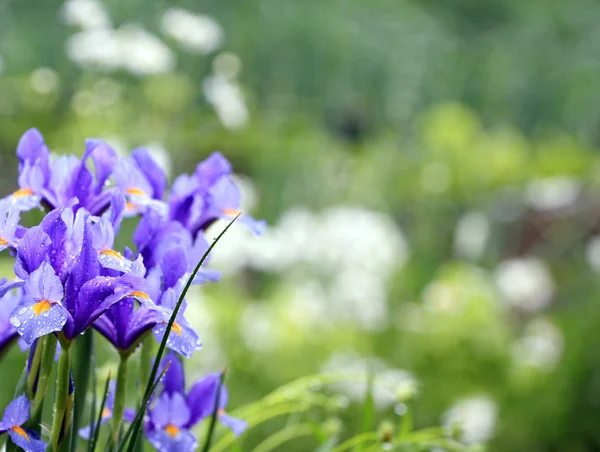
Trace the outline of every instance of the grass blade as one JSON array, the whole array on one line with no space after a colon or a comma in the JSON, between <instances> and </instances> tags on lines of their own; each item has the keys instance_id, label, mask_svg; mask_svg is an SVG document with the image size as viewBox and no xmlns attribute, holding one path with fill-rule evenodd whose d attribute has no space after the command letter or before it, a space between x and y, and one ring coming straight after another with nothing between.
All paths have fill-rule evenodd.
<instances>
[{"instance_id":1,"label":"grass blade","mask_svg":"<svg viewBox=\"0 0 600 452\"><path fill-rule=\"evenodd\" d=\"M94 452L98 440L102 417L108 395L109 390L110 376L110 372L105 383L102 400L98 416L95 425L92 421L93 415L90 421L91 425L90 439L88 442L88 452Z\"/></svg>"},{"instance_id":2,"label":"grass blade","mask_svg":"<svg viewBox=\"0 0 600 452\"><path fill-rule=\"evenodd\" d=\"M202 265L206 260L210 252L231 226L239 217L241 213L236 215L210 245L196 266L188 279L184 288L179 298L167 325L164 335L159 347L146 387L144 395L144 400L149 400L154 387L153 383L159 368L162 357L164 353L169 336L177 315L192 282ZM135 443L141 426L141 420L144 416L140 416L140 421L132 424L129 430L131 433L131 441L127 450L133 452ZM143 403L137 413L145 411L146 407L146 403ZM123 446L126 444L121 442ZM136 418L139 416L136 413Z\"/></svg>"},{"instance_id":3,"label":"grass blade","mask_svg":"<svg viewBox=\"0 0 600 452\"><path fill-rule=\"evenodd\" d=\"M127 450L131 452L135 447L135 443L137 439L137 436L132 436L134 432L139 431L147 406L154 391L164 376L170 366L170 360L151 387L149 392L142 402L141 406L138 410L134 419L120 443L118 449L120 451L124 450L124 448L130 436L132 437Z\"/></svg>"},{"instance_id":4,"label":"grass blade","mask_svg":"<svg viewBox=\"0 0 600 452\"><path fill-rule=\"evenodd\" d=\"M216 424L216 420L217 420L221 394L221 389L223 385L226 372L224 369L221 373L219 381L217 386L217 390L214 404L210 421L209 427L204 445L202 451L207 452L209 451L212 438Z\"/></svg>"}]
</instances>

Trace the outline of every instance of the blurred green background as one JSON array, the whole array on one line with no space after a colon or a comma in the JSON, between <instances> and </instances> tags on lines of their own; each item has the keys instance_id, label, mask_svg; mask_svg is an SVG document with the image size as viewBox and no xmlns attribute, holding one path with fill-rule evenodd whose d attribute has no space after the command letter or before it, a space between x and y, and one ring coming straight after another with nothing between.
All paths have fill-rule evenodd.
<instances>
[{"instance_id":1,"label":"blurred green background","mask_svg":"<svg viewBox=\"0 0 600 452\"><path fill-rule=\"evenodd\" d=\"M329 369L374 370L397 382L415 379L420 392L413 404L416 424L421 427L462 421L466 443L486 442L489 451L600 451L600 279L600 156L600 4L595 1L443 0L265 0L195 1L0 0L0 189L6 195L15 189L16 175L15 146L26 128L38 127L55 153L82 153L85 137L102 137L123 153L139 145L148 146L173 178L218 149L233 162L250 212L269 221L269 231L258 240L239 227L217 246L212 265L225 273L224 281L194 292L188 314L206 346L188 364L190 379L227 365L232 407L251 402L292 379ZM359 421L363 388L349 385L337 387L350 404L341 414L348 436ZM396 421L402 410L387 393L375 394L380 419ZM1 365L3 377L16 383L23 356L15 349ZM249 434L243 451L282 426L274 421ZM314 450L315 443L301 441L280 450ZM12 388L0 393L2 407L12 397ZM109 366L115 357L100 339Z\"/></svg>"}]
</instances>

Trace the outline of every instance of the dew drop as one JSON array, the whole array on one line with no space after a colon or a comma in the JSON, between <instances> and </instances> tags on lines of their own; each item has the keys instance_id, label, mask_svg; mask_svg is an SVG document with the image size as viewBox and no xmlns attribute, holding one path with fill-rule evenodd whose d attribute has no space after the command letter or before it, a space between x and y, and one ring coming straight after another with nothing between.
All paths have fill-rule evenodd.
<instances>
[{"instance_id":1,"label":"dew drop","mask_svg":"<svg viewBox=\"0 0 600 452\"><path fill-rule=\"evenodd\" d=\"M10 322L15 328L19 328L21 325L21 321L17 318L13 318L15 317L11 318L10 317Z\"/></svg>"},{"instance_id":2,"label":"dew drop","mask_svg":"<svg viewBox=\"0 0 600 452\"><path fill-rule=\"evenodd\" d=\"M18 311L18 314L22 315L23 313L24 315L27 310L28 309L24 307L22 308Z\"/></svg>"}]
</instances>

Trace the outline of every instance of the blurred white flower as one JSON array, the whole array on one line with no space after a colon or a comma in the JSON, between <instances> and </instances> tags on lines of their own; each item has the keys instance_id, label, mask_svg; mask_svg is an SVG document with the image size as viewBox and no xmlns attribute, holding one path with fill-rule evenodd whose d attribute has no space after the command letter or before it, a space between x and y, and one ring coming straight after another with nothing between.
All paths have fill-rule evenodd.
<instances>
[{"instance_id":1,"label":"blurred white flower","mask_svg":"<svg viewBox=\"0 0 600 452\"><path fill-rule=\"evenodd\" d=\"M161 28L162 32L176 40L180 43L188 50L200 53L209 53L215 50L221 43L223 36L223 32L220 26L215 20L208 16L204 15L197 15L183 9L175 8L170 8L164 14L161 20Z\"/></svg>"},{"instance_id":2,"label":"blurred white flower","mask_svg":"<svg viewBox=\"0 0 600 452\"><path fill-rule=\"evenodd\" d=\"M554 177L533 181L528 184L526 191L526 197L530 205L536 209L541 210L553 210L567 207L573 204L577 199L581 192L581 182L572 178L564 177Z\"/></svg>"},{"instance_id":3,"label":"blurred white flower","mask_svg":"<svg viewBox=\"0 0 600 452\"><path fill-rule=\"evenodd\" d=\"M53 69L45 67L41 67L34 70L30 76L30 83L33 89L37 92L41 94L48 94L56 90L59 81L57 73Z\"/></svg>"},{"instance_id":4,"label":"blurred white flower","mask_svg":"<svg viewBox=\"0 0 600 452\"><path fill-rule=\"evenodd\" d=\"M78 26L85 30L104 28L111 28L110 19L104 5L99 0L67 0L62 9L62 17L67 24Z\"/></svg>"},{"instance_id":5,"label":"blurred white flower","mask_svg":"<svg viewBox=\"0 0 600 452\"><path fill-rule=\"evenodd\" d=\"M97 70L109 71L124 69L133 74L141 76L168 72L172 70L175 64L175 58L173 53L159 38L136 25L127 25L116 30L104 29L96 29L82 32L72 35L67 42L67 53L72 60L84 67Z\"/></svg>"},{"instance_id":6,"label":"blurred white flower","mask_svg":"<svg viewBox=\"0 0 600 452\"><path fill-rule=\"evenodd\" d=\"M136 25L128 25L119 29L119 41L121 46L122 66L130 72L137 75L155 74L168 72L173 69L175 62L175 58L172 52L159 38Z\"/></svg>"},{"instance_id":7,"label":"blurred white flower","mask_svg":"<svg viewBox=\"0 0 600 452\"><path fill-rule=\"evenodd\" d=\"M455 231L454 240L454 250L457 255L469 259L476 259L480 257L485 248L489 236L490 230L489 222L486 216L478 212L468 212L460 218Z\"/></svg>"},{"instance_id":8,"label":"blurred white flower","mask_svg":"<svg viewBox=\"0 0 600 452\"><path fill-rule=\"evenodd\" d=\"M66 47L68 56L76 63L86 68L109 71L118 69L121 65L121 53L119 39L116 32L108 29L84 31L73 35L67 40Z\"/></svg>"},{"instance_id":9,"label":"blurred white flower","mask_svg":"<svg viewBox=\"0 0 600 452\"><path fill-rule=\"evenodd\" d=\"M243 127L247 123L248 117L248 112L244 100L243 94L239 86L234 82L222 75L217 74L209 77L204 81L203 85L204 93L207 99L213 106L219 118L225 127L232 129L238 129Z\"/></svg>"},{"instance_id":10,"label":"blurred white flower","mask_svg":"<svg viewBox=\"0 0 600 452\"><path fill-rule=\"evenodd\" d=\"M586 256L589 263L594 270L600 271L600 237L596 235L596 237L591 238L586 247Z\"/></svg>"},{"instance_id":11,"label":"blurred white flower","mask_svg":"<svg viewBox=\"0 0 600 452\"><path fill-rule=\"evenodd\" d=\"M469 445L486 441L492 437L497 417L497 407L494 401L486 396L477 396L460 400L444 414L443 419L444 425L448 428L460 427L462 434L461 440Z\"/></svg>"},{"instance_id":12,"label":"blurred white flower","mask_svg":"<svg viewBox=\"0 0 600 452\"><path fill-rule=\"evenodd\" d=\"M379 409L390 407L400 401L414 396L418 389L418 383L410 372L400 369L389 368L382 360L370 357L366 358L360 357L355 351L336 351L322 367L322 371L347 372L349 376L354 376L353 381L338 383L331 385L334 389L344 394L355 401L363 401L367 391L367 383L370 373L374 377L372 394L375 406Z\"/></svg>"},{"instance_id":13,"label":"blurred white flower","mask_svg":"<svg viewBox=\"0 0 600 452\"><path fill-rule=\"evenodd\" d=\"M240 333L246 345L249 349L264 351L272 350L277 347L277 342L275 339L275 320L272 312L267 306L256 303L249 303L245 305L244 312L241 319L240 326Z\"/></svg>"},{"instance_id":14,"label":"blurred white flower","mask_svg":"<svg viewBox=\"0 0 600 452\"><path fill-rule=\"evenodd\" d=\"M554 290L554 284L548 268L545 263L536 258L529 257L527 258L517 258L504 261L498 267L496 271L496 282L499 289L507 303L516 308L526 311L536 311L542 309L548 305L551 300Z\"/></svg>"},{"instance_id":15,"label":"blurred white flower","mask_svg":"<svg viewBox=\"0 0 600 452\"><path fill-rule=\"evenodd\" d=\"M240 227L233 229L214 251L212 265L226 273L232 273L245 266L283 274L284 290L296 295L289 298L290 304L295 306L300 295L312 292L304 288L319 287L324 311L313 310L329 322L355 322L363 329L376 330L384 327L388 324L387 293L387 284L394 270L404 263L408 255L408 247L401 231L389 217L383 214L355 207L340 206L327 209L318 215L301 208L292 209L284 214L277 225L269 226L264 235L259 238L254 237ZM215 231L224 225L217 223Z\"/></svg>"},{"instance_id":16,"label":"blurred white flower","mask_svg":"<svg viewBox=\"0 0 600 452\"><path fill-rule=\"evenodd\" d=\"M560 330L554 325L548 321L543 319L534 319L527 327L524 335L513 347L513 358L518 365L534 367L546 371L553 369L560 359L564 344L564 339Z\"/></svg>"}]
</instances>

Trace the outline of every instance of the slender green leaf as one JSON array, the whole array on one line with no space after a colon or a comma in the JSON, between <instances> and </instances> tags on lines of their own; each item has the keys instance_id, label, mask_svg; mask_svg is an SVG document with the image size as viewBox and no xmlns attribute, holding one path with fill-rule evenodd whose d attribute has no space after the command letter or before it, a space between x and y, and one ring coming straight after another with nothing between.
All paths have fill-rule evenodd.
<instances>
[{"instance_id":1,"label":"slender green leaf","mask_svg":"<svg viewBox=\"0 0 600 452\"><path fill-rule=\"evenodd\" d=\"M164 333L164 336L160 344L146 387L144 395L144 400L149 399L154 387L153 383L159 368L162 357L163 356L170 333L180 308L192 282L199 270L216 244L231 226L239 217L242 213L238 213L229 223L210 245L194 269L187 281L170 318ZM141 411L142 413L139 422L135 422L131 425L130 429L132 437L129 446L128 451L133 452L135 443L141 427L141 420L146 407L146 402L139 408L136 419ZM120 442L123 446L126 443Z\"/></svg>"},{"instance_id":2,"label":"slender green leaf","mask_svg":"<svg viewBox=\"0 0 600 452\"><path fill-rule=\"evenodd\" d=\"M210 446L214 432L218 415L218 411L220 402L221 392L226 372L223 370L220 375L219 381L217 386L217 390L209 426L207 433L206 439L203 448L203 452L209 452Z\"/></svg>"},{"instance_id":3,"label":"slender green leaf","mask_svg":"<svg viewBox=\"0 0 600 452\"><path fill-rule=\"evenodd\" d=\"M374 399L373 394L374 379L374 375L372 371L370 371L368 376L366 392L364 405L363 409L360 433L362 434L370 432L373 430L373 426L375 411ZM362 447L359 447L358 450L362 450ZM360 443L359 446L362 446Z\"/></svg>"},{"instance_id":4,"label":"slender green leaf","mask_svg":"<svg viewBox=\"0 0 600 452\"><path fill-rule=\"evenodd\" d=\"M90 423L90 427L91 429L90 434L90 438L88 442L88 452L94 452L99 436L100 429L101 425L102 417L108 395L111 376L110 372L105 383L103 391L103 395L100 407L97 418L95 424L93 422L93 414Z\"/></svg>"},{"instance_id":5,"label":"slender green leaf","mask_svg":"<svg viewBox=\"0 0 600 452\"><path fill-rule=\"evenodd\" d=\"M92 367L94 370L91 375L92 379L92 401L91 403L89 420L90 424L90 434L88 444L88 452L93 452L93 449L90 449L90 444L95 434L97 429L93 423L97 405L97 401L96 390L97 382L95 368L95 354L91 357L93 362ZM108 384L110 381L110 373L109 373L105 387L103 395L103 399L102 406L99 413L102 413L106 399L108 391ZM98 439L96 434L94 442ZM79 434L76 431L75 434ZM94 444L91 445L93 448Z\"/></svg>"}]
</instances>

